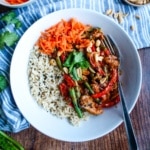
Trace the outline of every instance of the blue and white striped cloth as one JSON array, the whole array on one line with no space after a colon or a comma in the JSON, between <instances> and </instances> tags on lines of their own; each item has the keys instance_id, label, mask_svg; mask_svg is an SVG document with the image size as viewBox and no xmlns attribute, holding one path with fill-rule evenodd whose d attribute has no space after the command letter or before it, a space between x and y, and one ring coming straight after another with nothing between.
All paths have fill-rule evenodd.
<instances>
[{"instance_id":1,"label":"blue and white striped cloth","mask_svg":"<svg viewBox=\"0 0 150 150\"><path fill-rule=\"evenodd\" d=\"M100 13L105 13L107 9L111 9L115 12L121 11L124 13L128 13L129 15L128 16L124 18L124 22L121 24L119 24L126 31L133 41L137 49L150 46L150 22L149 24L150 16L150 5L145 6L137 8L125 4L120 0L38 0L26 7L20 8L14 10L17 14L17 16L23 23L22 27L18 30L17 29L17 33L21 38L21 36L26 30L28 28L37 20L42 17L48 14L58 10L70 8L84 8L94 10ZM18 132L29 127L29 124L25 118L24 118L19 110L16 105L12 95L10 87L7 87L5 90L0 93L0 130L8 131L13 132ZM11 48L10 47L6 47L2 50L0 52L0 74L3 74L9 82L9 73L11 58L13 54L15 47L15 46ZM0 32L1 32L7 29L8 30L13 30L13 29L12 25L6 26L1 22L0 23ZM130 27L132 25L135 27L135 31L131 31ZM135 15L141 16L139 20L135 18ZM0 14L1 17L4 14ZM114 19L114 21L119 22L118 21Z\"/></svg>"}]
</instances>

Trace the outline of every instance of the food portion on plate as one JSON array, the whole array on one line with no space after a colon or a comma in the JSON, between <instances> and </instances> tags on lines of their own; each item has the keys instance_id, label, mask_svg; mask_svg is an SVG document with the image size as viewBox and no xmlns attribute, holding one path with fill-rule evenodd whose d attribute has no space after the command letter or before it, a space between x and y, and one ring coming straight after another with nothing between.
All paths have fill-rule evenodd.
<instances>
[{"instance_id":1,"label":"food portion on plate","mask_svg":"<svg viewBox=\"0 0 150 150\"><path fill-rule=\"evenodd\" d=\"M36 1L34 0L0 0L0 5L2 5L6 7L15 8L19 8L27 6L33 3L34 2Z\"/></svg>"},{"instance_id":2,"label":"food portion on plate","mask_svg":"<svg viewBox=\"0 0 150 150\"><path fill-rule=\"evenodd\" d=\"M150 4L150 0L122 0L125 2L129 4L130 5L139 7L137 6L143 6L149 4Z\"/></svg>"},{"instance_id":3,"label":"food portion on plate","mask_svg":"<svg viewBox=\"0 0 150 150\"><path fill-rule=\"evenodd\" d=\"M140 5L144 5L145 4L150 3L150 0L127 0L130 2L134 4Z\"/></svg>"},{"instance_id":4,"label":"food portion on plate","mask_svg":"<svg viewBox=\"0 0 150 150\"><path fill-rule=\"evenodd\" d=\"M31 95L32 95L39 105L47 111L61 118L68 118L70 123L74 125L79 124L80 120L85 120L91 115L98 115L102 114L104 108L114 106L120 101L118 91L118 73L119 61L117 57L111 54L109 50L103 43L104 38L104 34L101 28L85 24L81 22L74 18L67 21L62 19L61 21L42 32L31 52L28 65L28 76Z\"/></svg>"},{"instance_id":5,"label":"food portion on plate","mask_svg":"<svg viewBox=\"0 0 150 150\"><path fill-rule=\"evenodd\" d=\"M30 1L28 0L4 0L7 2L12 5L20 4Z\"/></svg>"}]
</instances>

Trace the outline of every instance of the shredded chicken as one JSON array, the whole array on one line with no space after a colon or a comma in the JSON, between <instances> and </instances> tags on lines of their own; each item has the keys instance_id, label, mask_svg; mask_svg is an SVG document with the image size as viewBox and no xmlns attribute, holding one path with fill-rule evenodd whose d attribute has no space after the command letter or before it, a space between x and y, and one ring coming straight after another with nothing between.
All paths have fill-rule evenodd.
<instances>
[{"instance_id":1,"label":"shredded chicken","mask_svg":"<svg viewBox=\"0 0 150 150\"><path fill-rule=\"evenodd\" d=\"M103 113L103 111L101 105L100 105L94 101L94 100L91 96L87 95L83 95L82 97L81 95L80 102L80 106L85 110L92 114L96 115L100 115L99 114Z\"/></svg>"},{"instance_id":2,"label":"shredded chicken","mask_svg":"<svg viewBox=\"0 0 150 150\"><path fill-rule=\"evenodd\" d=\"M117 57L113 55L109 55L109 56L104 58L104 61L112 67L118 67L119 66L119 62Z\"/></svg>"}]
</instances>

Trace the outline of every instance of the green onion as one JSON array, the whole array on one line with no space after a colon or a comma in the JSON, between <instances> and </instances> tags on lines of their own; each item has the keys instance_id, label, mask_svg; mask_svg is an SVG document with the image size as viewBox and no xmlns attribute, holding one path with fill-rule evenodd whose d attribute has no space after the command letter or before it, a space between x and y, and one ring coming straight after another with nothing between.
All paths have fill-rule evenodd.
<instances>
[{"instance_id":1,"label":"green onion","mask_svg":"<svg viewBox=\"0 0 150 150\"><path fill-rule=\"evenodd\" d=\"M84 83L86 87L87 87L91 94L94 94L94 92L91 87L89 83L86 81Z\"/></svg>"},{"instance_id":2,"label":"green onion","mask_svg":"<svg viewBox=\"0 0 150 150\"><path fill-rule=\"evenodd\" d=\"M21 145L21 144L16 141L4 133L5 132L0 131L0 150L2 149L3 150L24 150L24 149Z\"/></svg>"},{"instance_id":3,"label":"green onion","mask_svg":"<svg viewBox=\"0 0 150 150\"><path fill-rule=\"evenodd\" d=\"M70 88L69 91L70 96L71 96L74 107L75 110L78 115L79 118L82 118L83 116L83 114L80 108L79 108L76 95L75 90L74 88Z\"/></svg>"},{"instance_id":4,"label":"green onion","mask_svg":"<svg viewBox=\"0 0 150 150\"><path fill-rule=\"evenodd\" d=\"M62 70L62 64L59 56L56 57L56 62L60 70L61 68Z\"/></svg>"}]
</instances>

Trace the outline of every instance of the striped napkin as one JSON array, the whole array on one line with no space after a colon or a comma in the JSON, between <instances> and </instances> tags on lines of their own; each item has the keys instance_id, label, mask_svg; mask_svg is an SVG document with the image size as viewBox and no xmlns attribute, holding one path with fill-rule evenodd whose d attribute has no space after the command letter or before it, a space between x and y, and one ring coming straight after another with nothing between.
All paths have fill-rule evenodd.
<instances>
[{"instance_id":1,"label":"striped napkin","mask_svg":"<svg viewBox=\"0 0 150 150\"><path fill-rule=\"evenodd\" d=\"M136 8L128 5L124 3L120 0L66 0L37 0L30 5L26 7L20 8L13 10L17 15L17 18L23 23L21 27L16 31L20 38L26 30L36 21L40 18L52 12L64 9L71 8L81 8L93 10L106 15L111 18L117 23L126 31L133 41L137 49L150 46L150 22L149 24L150 16L150 5L145 6ZM16 105L12 95L10 86L8 85L6 89L3 90L0 94L0 130L8 131L13 132L18 132L25 129L29 127L30 125L26 119L22 115ZM15 47L15 46L11 47L6 47L0 51L0 75L4 75L9 84L9 76L10 64L11 60ZM14 29L12 25L6 25L2 22L0 22L0 33L6 30L12 31ZM1 17L5 14L0 14Z\"/></svg>"}]
</instances>

